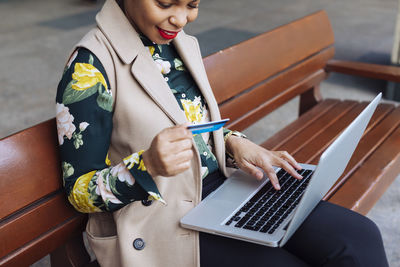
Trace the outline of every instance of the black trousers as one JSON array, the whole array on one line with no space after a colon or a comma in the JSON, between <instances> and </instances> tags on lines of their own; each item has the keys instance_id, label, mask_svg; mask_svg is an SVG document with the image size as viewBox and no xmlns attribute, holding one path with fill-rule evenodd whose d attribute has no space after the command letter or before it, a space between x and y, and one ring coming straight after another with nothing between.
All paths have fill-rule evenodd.
<instances>
[{"instance_id":1,"label":"black trousers","mask_svg":"<svg viewBox=\"0 0 400 267\"><path fill-rule=\"evenodd\" d=\"M200 261L202 267L227 266L231 267L240 266L258 267L263 266L330 266L334 267L345 266L353 267L358 266L384 267L388 265L380 232L375 223L360 214L328 202L321 201L283 248L274 248L200 232ZM203 198L220 186L225 179L221 173L216 172L206 177L203 181Z\"/></svg>"}]
</instances>

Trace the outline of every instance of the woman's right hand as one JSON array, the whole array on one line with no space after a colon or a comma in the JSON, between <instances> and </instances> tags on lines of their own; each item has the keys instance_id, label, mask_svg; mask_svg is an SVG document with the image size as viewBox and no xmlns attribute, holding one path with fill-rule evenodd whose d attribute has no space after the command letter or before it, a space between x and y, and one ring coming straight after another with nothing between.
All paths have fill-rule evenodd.
<instances>
[{"instance_id":1,"label":"woman's right hand","mask_svg":"<svg viewBox=\"0 0 400 267\"><path fill-rule=\"evenodd\" d=\"M188 123L164 129L158 134L153 139L149 149L143 153L143 160L147 170L151 176L165 176L167 177L176 175L186 170L190 167L190 162L193 156L192 145L192 133L187 129Z\"/></svg>"}]
</instances>

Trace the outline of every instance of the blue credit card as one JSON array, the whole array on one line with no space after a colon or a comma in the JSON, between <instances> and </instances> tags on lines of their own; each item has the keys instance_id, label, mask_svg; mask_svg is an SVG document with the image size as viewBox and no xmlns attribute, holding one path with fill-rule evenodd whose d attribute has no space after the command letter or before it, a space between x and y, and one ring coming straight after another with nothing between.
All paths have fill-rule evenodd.
<instances>
[{"instance_id":1,"label":"blue credit card","mask_svg":"<svg viewBox=\"0 0 400 267\"><path fill-rule=\"evenodd\" d=\"M197 134L206 132L210 132L215 131L219 129L225 125L229 120L230 119L222 119L224 120L215 121L199 124L197 124L191 125L187 127L192 133L193 134Z\"/></svg>"}]
</instances>

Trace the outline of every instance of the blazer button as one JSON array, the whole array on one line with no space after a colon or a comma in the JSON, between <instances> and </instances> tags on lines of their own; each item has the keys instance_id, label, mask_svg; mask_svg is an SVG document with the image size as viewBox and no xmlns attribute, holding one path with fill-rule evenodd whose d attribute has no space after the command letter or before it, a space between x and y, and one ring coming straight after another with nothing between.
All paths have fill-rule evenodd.
<instances>
[{"instance_id":1,"label":"blazer button","mask_svg":"<svg viewBox=\"0 0 400 267\"><path fill-rule=\"evenodd\" d=\"M144 239L138 238L134 240L133 243L133 247L137 250L143 250L145 246L145 242L142 240Z\"/></svg>"},{"instance_id":2,"label":"blazer button","mask_svg":"<svg viewBox=\"0 0 400 267\"><path fill-rule=\"evenodd\" d=\"M153 202L153 200L147 200L145 199L141 201L144 206L150 206Z\"/></svg>"}]
</instances>

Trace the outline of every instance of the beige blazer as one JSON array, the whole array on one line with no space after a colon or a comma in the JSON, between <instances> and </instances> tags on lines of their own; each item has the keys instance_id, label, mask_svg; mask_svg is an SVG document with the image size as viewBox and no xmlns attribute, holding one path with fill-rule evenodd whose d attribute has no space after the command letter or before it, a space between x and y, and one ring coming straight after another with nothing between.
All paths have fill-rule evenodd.
<instances>
[{"instance_id":1,"label":"beige blazer","mask_svg":"<svg viewBox=\"0 0 400 267\"><path fill-rule=\"evenodd\" d=\"M186 119L170 89L155 64L149 52L143 45L138 35L114 0L107 0L103 8L96 17L97 27L88 33L75 47L84 47L92 51L101 61L107 73L114 98L113 128L109 156L112 164L118 164L125 157L132 153L149 147L153 138L164 128L183 123ZM199 266L199 246L198 233L180 227L179 220L201 200L202 186L200 172L201 163L196 146L193 145L194 156L190 169L174 177L153 177L167 205L157 202L145 207L139 200L113 213L104 213L90 214L87 229L89 241L101 266L110 267L122 266L181 267ZM212 120L220 119L219 110L208 81L197 40L181 31L173 42L187 69L191 72L207 103ZM213 133L216 157L222 171L226 174L225 151L222 129ZM142 250L137 249L138 239L145 243Z\"/></svg>"}]
</instances>

